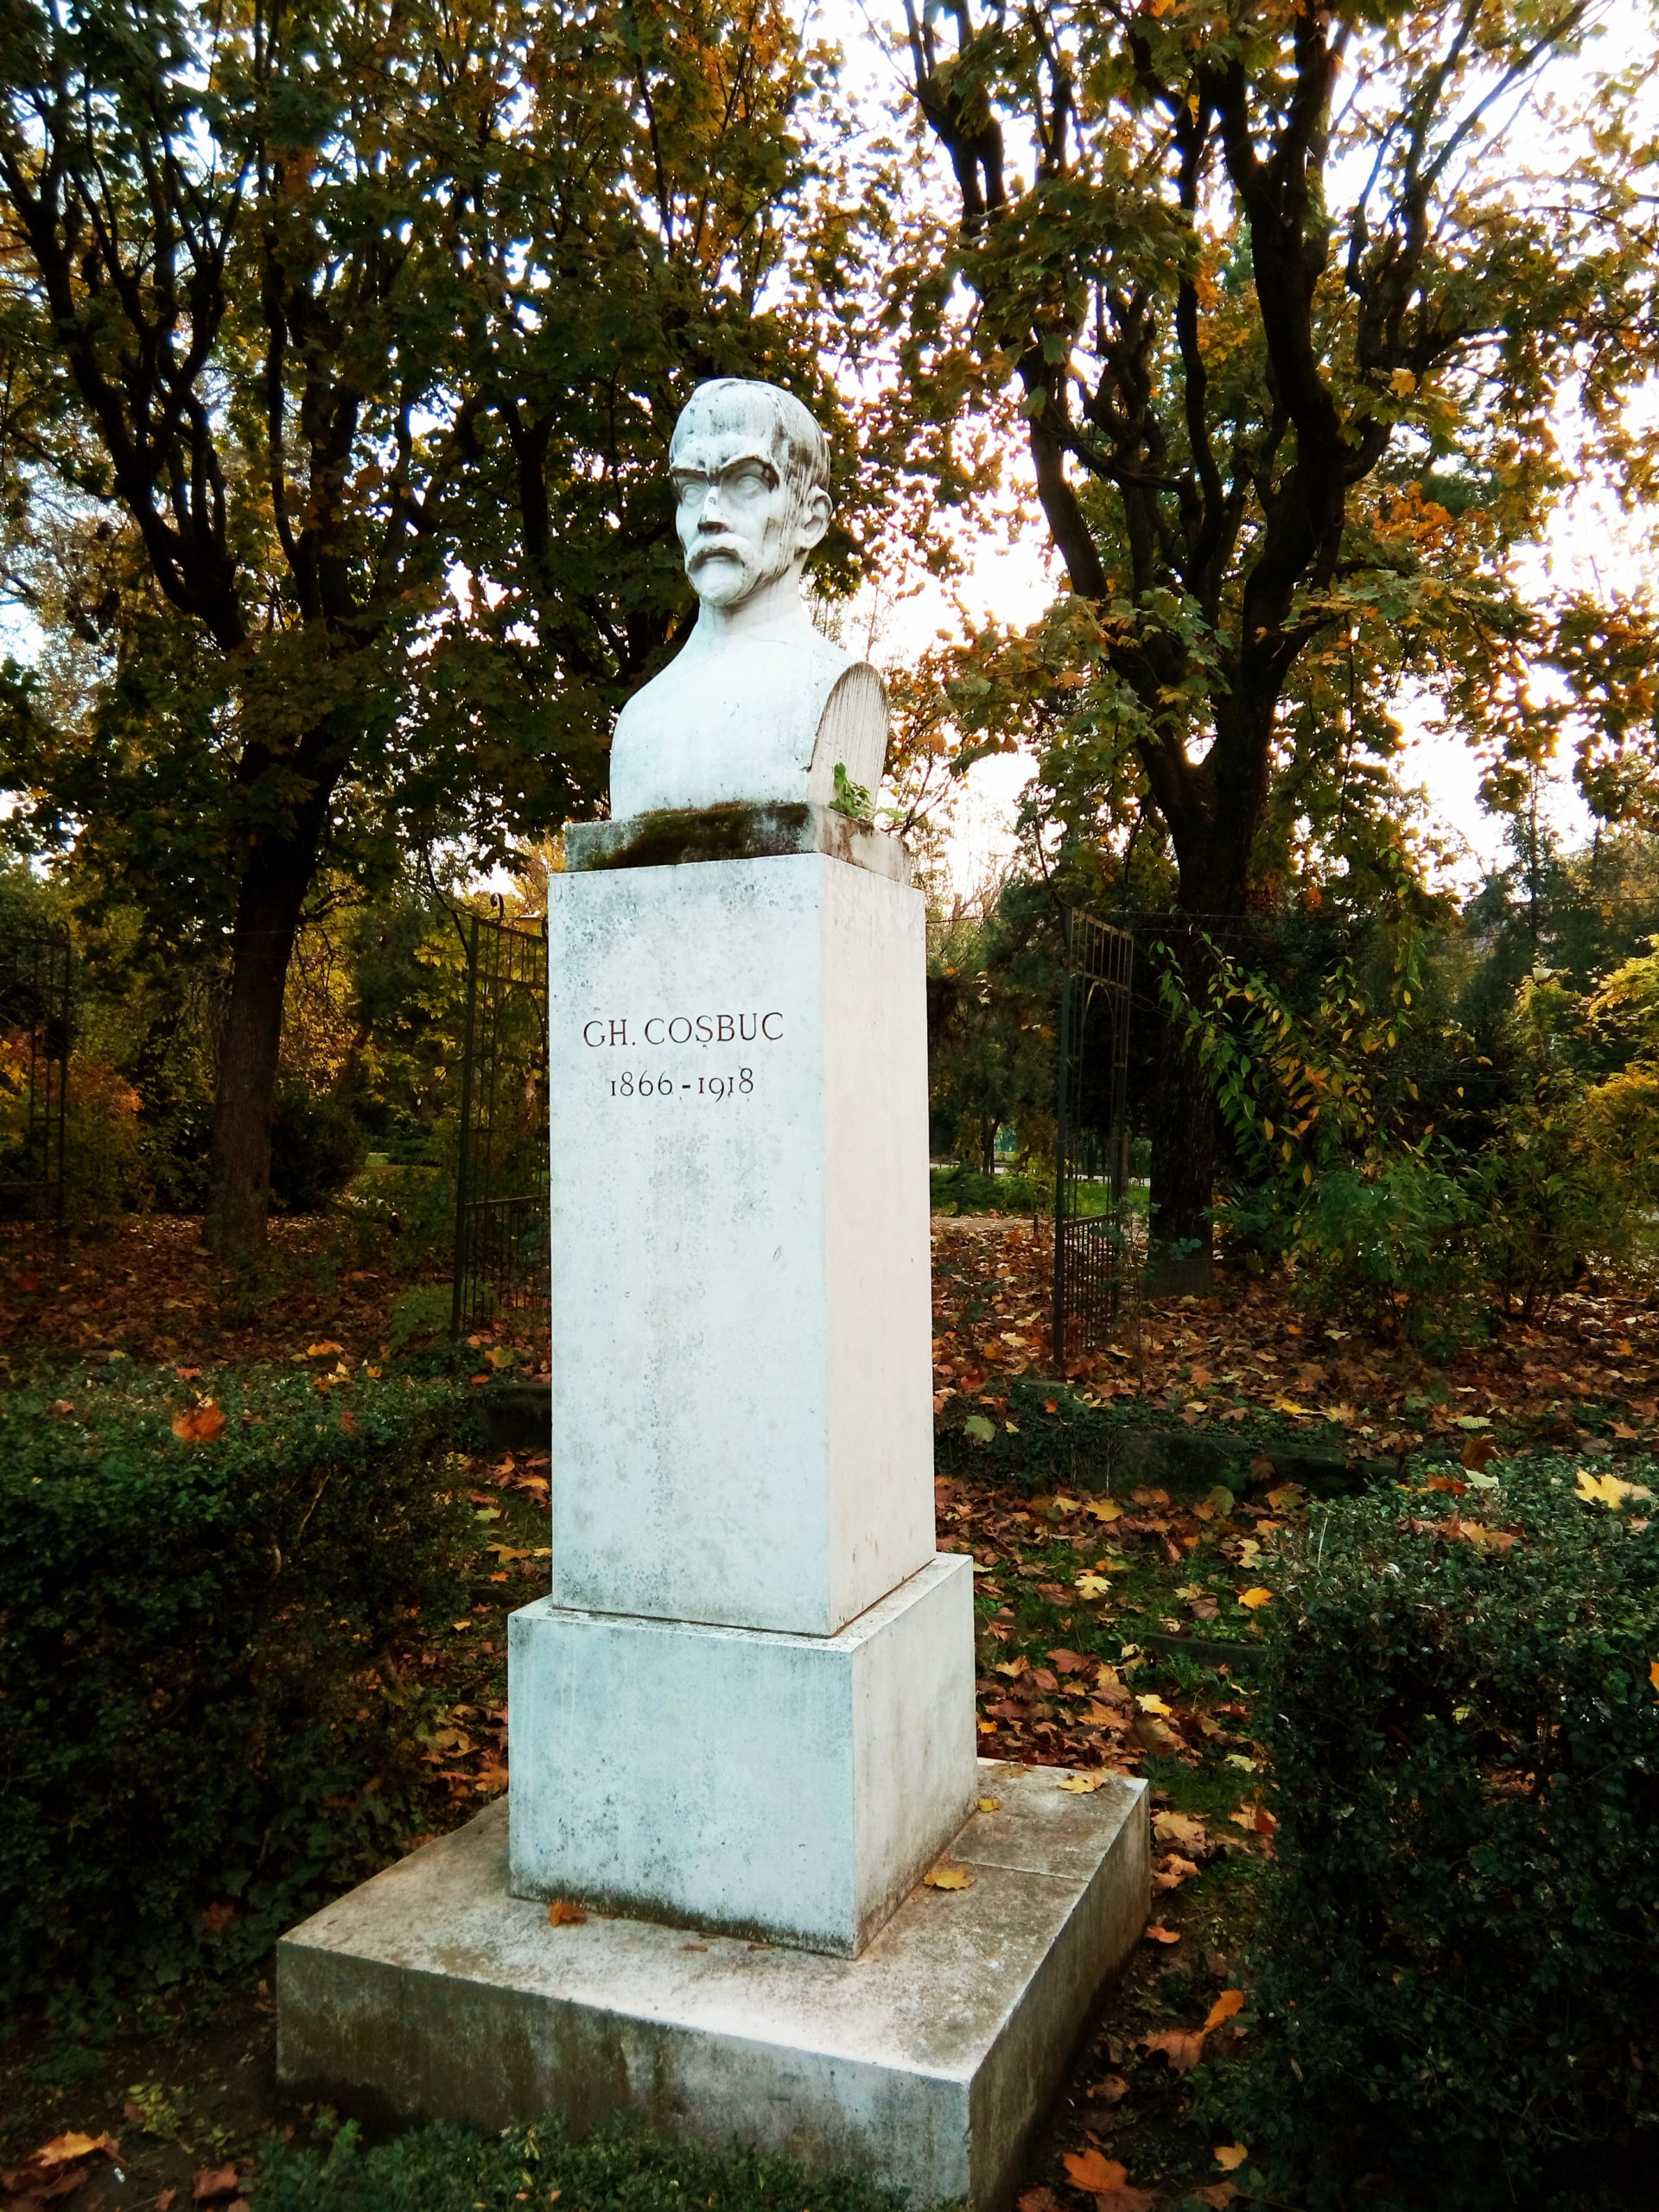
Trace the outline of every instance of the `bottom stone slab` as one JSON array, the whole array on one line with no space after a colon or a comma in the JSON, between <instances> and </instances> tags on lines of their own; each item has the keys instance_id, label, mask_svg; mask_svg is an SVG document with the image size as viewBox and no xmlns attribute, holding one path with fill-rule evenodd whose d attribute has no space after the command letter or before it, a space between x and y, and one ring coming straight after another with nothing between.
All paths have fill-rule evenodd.
<instances>
[{"instance_id":1,"label":"bottom stone slab","mask_svg":"<svg viewBox=\"0 0 1659 2212\"><path fill-rule=\"evenodd\" d=\"M492 2129L557 2113L578 2134L622 2112L661 2133L781 2151L811 2165L855 2164L924 2204L964 2200L977 2212L1003 2204L1098 1992L1139 1940L1150 1898L1147 1785L1116 1777L1090 1795L1060 1790L1065 1770L982 1762L982 1789L1001 1807L970 1818L947 1854L975 1877L968 1890L915 1890L858 1959L834 1957L620 1918L553 1928L543 1906L508 1894L506 1805L412 1854L292 1931L277 1948L278 2072L292 2092L373 2118L443 2118Z\"/></svg>"}]
</instances>

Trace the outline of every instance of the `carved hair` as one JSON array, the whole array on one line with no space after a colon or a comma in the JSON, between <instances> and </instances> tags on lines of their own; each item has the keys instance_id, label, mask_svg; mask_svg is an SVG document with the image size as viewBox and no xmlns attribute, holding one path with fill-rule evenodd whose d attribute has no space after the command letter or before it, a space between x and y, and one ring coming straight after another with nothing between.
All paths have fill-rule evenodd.
<instances>
[{"instance_id":1,"label":"carved hair","mask_svg":"<svg viewBox=\"0 0 1659 2212\"><path fill-rule=\"evenodd\" d=\"M699 384L679 418L671 444L671 455L693 412L711 414L725 428L736 417L749 419L760 411L770 416L773 429L773 448L780 474L803 499L815 491L829 489L830 453L823 430L804 404L789 391L760 380L724 378Z\"/></svg>"}]
</instances>

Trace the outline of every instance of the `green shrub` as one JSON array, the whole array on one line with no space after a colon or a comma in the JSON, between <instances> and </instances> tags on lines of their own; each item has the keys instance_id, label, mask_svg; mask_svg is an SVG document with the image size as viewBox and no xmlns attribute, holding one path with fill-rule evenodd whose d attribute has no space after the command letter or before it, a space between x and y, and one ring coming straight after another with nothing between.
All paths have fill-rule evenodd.
<instances>
[{"instance_id":1,"label":"green shrub","mask_svg":"<svg viewBox=\"0 0 1659 2212\"><path fill-rule=\"evenodd\" d=\"M804 2171L788 2159L735 2147L722 2152L659 2139L613 2122L575 2145L552 2123L486 2138L442 2123L412 2130L391 2142L365 2151L352 2125L340 2128L326 2152L271 2143L262 2158L257 2199L261 2212L513 2212L524 2199L543 2206L556 2196L563 2212L895 2212L902 2200L851 2171Z\"/></svg>"},{"instance_id":2,"label":"green shrub","mask_svg":"<svg viewBox=\"0 0 1659 2212\"><path fill-rule=\"evenodd\" d=\"M1270 1618L1255 1725L1272 1757L1279 1829L1256 1947L1253 2005L1258 2031L1230 2114L1281 2196L1310 2211L1350 2203L1363 2176L1368 2208L1576 2203L1595 2164L1659 2124L1659 1535L1634 1498L1624 1513L1580 1496L1577 1462L1514 1463L1491 1487L1373 1494L1319 1512L1287 1560Z\"/></svg>"},{"instance_id":3,"label":"green shrub","mask_svg":"<svg viewBox=\"0 0 1659 2212\"><path fill-rule=\"evenodd\" d=\"M270 1132L270 1189L274 1211L294 1215L315 1213L347 1185L364 1161L367 1146L346 1101L332 1093L319 1094L291 1079L278 1087Z\"/></svg>"},{"instance_id":4,"label":"green shrub","mask_svg":"<svg viewBox=\"0 0 1659 2212\"><path fill-rule=\"evenodd\" d=\"M1396 1325L1433 1356L1443 1357L1484 1334L1479 1270L1471 1257L1469 1233L1473 1211L1469 1192L1455 1176L1415 1152L1403 1152L1365 1172L1341 1166L1318 1175L1296 1219L1292 1236L1299 1290L1319 1311L1347 1314L1376 1330L1390 1333Z\"/></svg>"},{"instance_id":5,"label":"green shrub","mask_svg":"<svg viewBox=\"0 0 1659 2212\"><path fill-rule=\"evenodd\" d=\"M454 1385L359 1378L322 1395L308 1375L221 1376L214 1386L227 1426L210 1441L181 1441L171 1424L192 1395L170 1377L109 1370L0 1394L0 2002L66 1989L72 1975L94 1993L120 1982L170 1980L189 1967L256 1954L321 1885L350 1879L382 1853L413 1797L421 1695L404 1684L398 1662L422 1612L454 1610L455 1542L466 1510L447 1494L444 1452L460 1414Z\"/></svg>"}]
</instances>

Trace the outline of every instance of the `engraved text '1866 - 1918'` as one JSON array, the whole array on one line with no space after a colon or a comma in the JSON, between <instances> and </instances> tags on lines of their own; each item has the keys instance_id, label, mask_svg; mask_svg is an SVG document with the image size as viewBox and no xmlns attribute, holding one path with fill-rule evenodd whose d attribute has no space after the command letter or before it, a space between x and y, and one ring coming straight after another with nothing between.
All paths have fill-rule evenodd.
<instances>
[{"instance_id":1,"label":"engraved text '1866 - 1918'","mask_svg":"<svg viewBox=\"0 0 1659 2212\"><path fill-rule=\"evenodd\" d=\"M782 1038L783 1014L776 1009L764 1013L654 1015L641 1020L626 1017L593 1019L583 1027L583 1042L590 1048L619 1048L632 1051L645 1047L695 1045L701 1047L778 1042ZM610 1079L611 1096L620 1098L667 1098L681 1092L716 1099L750 1095L754 1090L754 1070L746 1065L727 1073L699 1073L694 1079L680 1078L665 1069L626 1068Z\"/></svg>"}]
</instances>

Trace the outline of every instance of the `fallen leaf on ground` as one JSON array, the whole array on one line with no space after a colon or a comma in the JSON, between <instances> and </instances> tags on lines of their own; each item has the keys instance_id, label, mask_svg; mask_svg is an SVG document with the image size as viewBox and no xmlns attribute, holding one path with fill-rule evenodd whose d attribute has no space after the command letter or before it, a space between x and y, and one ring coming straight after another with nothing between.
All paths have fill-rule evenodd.
<instances>
[{"instance_id":1,"label":"fallen leaf on ground","mask_svg":"<svg viewBox=\"0 0 1659 2212\"><path fill-rule=\"evenodd\" d=\"M1155 1694L1137 1694L1135 1701L1141 1712L1161 1717L1170 1715L1173 1710L1163 1699Z\"/></svg>"},{"instance_id":2,"label":"fallen leaf on ground","mask_svg":"<svg viewBox=\"0 0 1659 2212\"><path fill-rule=\"evenodd\" d=\"M1159 1863L1153 1874L1153 1883L1155 1890L1165 1892L1179 1887L1182 1883L1196 1875L1199 1871L1195 1863L1172 1853Z\"/></svg>"},{"instance_id":3,"label":"fallen leaf on ground","mask_svg":"<svg viewBox=\"0 0 1659 2212\"><path fill-rule=\"evenodd\" d=\"M1025 2192L1018 2200L1019 2212L1060 2212L1059 2203L1052 2190L1045 2187Z\"/></svg>"},{"instance_id":4,"label":"fallen leaf on ground","mask_svg":"<svg viewBox=\"0 0 1659 2212\"><path fill-rule=\"evenodd\" d=\"M1224 2209L1240 2197L1243 2193L1236 2184L1228 2179L1220 2182L1193 2188L1186 2192L1187 2196L1200 2203L1216 2209L1216 2212L1224 2212Z\"/></svg>"},{"instance_id":5,"label":"fallen leaf on ground","mask_svg":"<svg viewBox=\"0 0 1659 2212\"><path fill-rule=\"evenodd\" d=\"M1202 2031L1173 2029L1160 2031L1136 2039L1149 2056L1161 2053L1176 2073L1184 2074L1196 2065L1202 2055L1205 2040Z\"/></svg>"},{"instance_id":6,"label":"fallen leaf on ground","mask_svg":"<svg viewBox=\"0 0 1659 2212\"><path fill-rule=\"evenodd\" d=\"M241 2186L235 2164L229 2164L221 2168L198 2170L192 2193L192 2201L199 2204L217 2202L239 2196Z\"/></svg>"},{"instance_id":7,"label":"fallen leaf on ground","mask_svg":"<svg viewBox=\"0 0 1659 2212\"><path fill-rule=\"evenodd\" d=\"M1619 1510L1627 1497L1648 1498L1652 1494L1649 1489L1625 1482L1611 1474L1597 1477L1581 1469L1577 1478L1577 1495L1586 1503L1599 1503L1610 1510Z\"/></svg>"},{"instance_id":8,"label":"fallen leaf on ground","mask_svg":"<svg viewBox=\"0 0 1659 2212\"><path fill-rule=\"evenodd\" d=\"M1129 2085L1122 2076L1114 2074L1105 2076L1093 2086L1088 2094L1091 2101L1109 2106L1115 2105L1128 2095Z\"/></svg>"},{"instance_id":9,"label":"fallen leaf on ground","mask_svg":"<svg viewBox=\"0 0 1659 2212\"><path fill-rule=\"evenodd\" d=\"M118 2153L118 2143L105 2133L93 2138L79 2133L70 2132L54 2139L32 2155L29 2163L48 2166L60 2164L102 2152L114 2158Z\"/></svg>"},{"instance_id":10,"label":"fallen leaf on ground","mask_svg":"<svg viewBox=\"0 0 1659 2212\"><path fill-rule=\"evenodd\" d=\"M1179 1846L1188 1850L1202 1849L1210 1840L1202 1819L1178 1812L1164 1811L1154 1815L1153 1823L1154 1836L1161 1844Z\"/></svg>"},{"instance_id":11,"label":"fallen leaf on ground","mask_svg":"<svg viewBox=\"0 0 1659 2212\"><path fill-rule=\"evenodd\" d=\"M1057 1785L1062 1790L1077 1794L1084 1794L1097 1791L1110 1777L1107 1772L1096 1771L1074 1774Z\"/></svg>"},{"instance_id":12,"label":"fallen leaf on ground","mask_svg":"<svg viewBox=\"0 0 1659 2212\"><path fill-rule=\"evenodd\" d=\"M1122 2189L1127 2183L1127 2169L1121 2162L1109 2159L1098 2149L1091 2147L1082 2152L1065 2154L1062 2162L1068 2177L1075 2186L1089 2193Z\"/></svg>"},{"instance_id":13,"label":"fallen leaf on ground","mask_svg":"<svg viewBox=\"0 0 1659 2212\"><path fill-rule=\"evenodd\" d=\"M982 1814L995 1813L1001 1808L1002 1801L1000 1797L991 1796L982 1796L977 1801L977 1809Z\"/></svg>"},{"instance_id":14,"label":"fallen leaf on ground","mask_svg":"<svg viewBox=\"0 0 1659 2212\"><path fill-rule=\"evenodd\" d=\"M1216 2162L1230 2173L1236 2171L1247 2161L1249 2155L1248 2147L1241 2144L1216 2146L1213 2152Z\"/></svg>"},{"instance_id":15,"label":"fallen leaf on ground","mask_svg":"<svg viewBox=\"0 0 1659 2212\"><path fill-rule=\"evenodd\" d=\"M557 1927L584 1924L588 1918L587 1911L574 1901L560 1898L551 1902L548 1909L547 1918L550 1924Z\"/></svg>"},{"instance_id":16,"label":"fallen leaf on ground","mask_svg":"<svg viewBox=\"0 0 1659 2212\"><path fill-rule=\"evenodd\" d=\"M930 1870L922 1878L925 1885L938 1890L953 1891L965 1890L973 1885L975 1877L963 1867L952 1866L941 1866Z\"/></svg>"},{"instance_id":17,"label":"fallen leaf on ground","mask_svg":"<svg viewBox=\"0 0 1659 2212\"><path fill-rule=\"evenodd\" d=\"M1182 1940L1179 1932L1169 1929L1158 1923L1148 1923L1144 1932L1147 1938L1166 1945L1173 1945Z\"/></svg>"},{"instance_id":18,"label":"fallen leaf on ground","mask_svg":"<svg viewBox=\"0 0 1659 2212\"><path fill-rule=\"evenodd\" d=\"M1248 1609L1255 1610L1270 1605L1272 1602L1272 1592L1265 1587L1255 1586L1238 1593L1238 1603Z\"/></svg>"},{"instance_id":19,"label":"fallen leaf on ground","mask_svg":"<svg viewBox=\"0 0 1659 2212\"><path fill-rule=\"evenodd\" d=\"M1243 2007L1245 2000L1243 1993L1235 1988L1223 1992L1212 2005L1204 2024L1203 2033L1206 2035L1225 2021L1236 2016Z\"/></svg>"},{"instance_id":20,"label":"fallen leaf on ground","mask_svg":"<svg viewBox=\"0 0 1659 2212\"><path fill-rule=\"evenodd\" d=\"M213 1440L222 1433L226 1425L226 1416L217 1402L208 1398L194 1408L174 1416L171 1424L173 1433L182 1440L192 1442Z\"/></svg>"}]
</instances>

